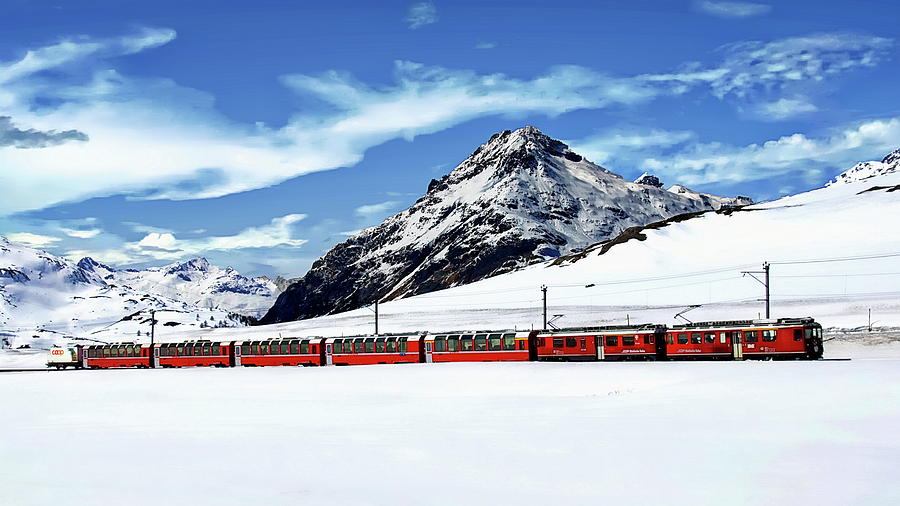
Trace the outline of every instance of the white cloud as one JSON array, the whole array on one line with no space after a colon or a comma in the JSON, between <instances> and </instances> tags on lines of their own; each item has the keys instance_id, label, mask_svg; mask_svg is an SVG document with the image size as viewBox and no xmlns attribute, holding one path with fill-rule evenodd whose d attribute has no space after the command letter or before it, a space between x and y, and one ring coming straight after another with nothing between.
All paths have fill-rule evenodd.
<instances>
[{"instance_id":1,"label":"white cloud","mask_svg":"<svg viewBox=\"0 0 900 506\"><path fill-rule=\"evenodd\" d=\"M683 93L699 85L707 84L718 98L732 97L743 99L776 92L790 88L806 88L830 76L857 68L872 67L888 56L893 44L893 39L837 32L782 39L770 42L751 41L727 45L720 50L726 55L719 65L707 68L694 64L687 65L678 72L641 75L638 79L658 85L668 85L673 93Z\"/></svg>"},{"instance_id":2,"label":"white cloud","mask_svg":"<svg viewBox=\"0 0 900 506\"><path fill-rule=\"evenodd\" d=\"M59 228L62 232L71 237L83 239L89 239L94 237L100 234L103 231L99 229L89 229L85 230L65 228Z\"/></svg>"},{"instance_id":3,"label":"white cloud","mask_svg":"<svg viewBox=\"0 0 900 506\"><path fill-rule=\"evenodd\" d=\"M782 98L773 102L768 102L757 105L756 112L762 119L784 120L818 111L818 107L808 101L803 97L795 98Z\"/></svg>"},{"instance_id":4,"label":"white cloud","mask_svg":"<svg viewBox=\"0 0 900 506\"><path fill-rule=\"evenodd\" d=\"M492 49L497 47L497 44L494 42L480 42L475 45L476 50L477 49Z\"/></svg>"},{"instance_id":5,"label":"white cloud","mask_svg":"<svg viewBox=\"0 0 900 506\"><path fill-rule=\"evenodd\" d=\"M303 214L291 214L273 219L268 225L248 228L234 235L228 236L216 236L194 239L177 239L174 234L154 232L148 234L139 241L126 244L125 249L133 253L148 256L158 259L175 259L203 254L208 251L221 250L232 250L250 248L289 247L300 247L308 241L301 239L293 239L291 226L307 216Z\"/></svg>"},{"instance_id":6,"label":"white cloud","mask_svg":"<svg viewBox=\"0 0 900 506\"><path fill-rule=\"evenodd\" d=\"M669 147L687 142L695 138L695 133L688 131L670 131L658 129L642 130L622 130L618 129L604 132L579 140L567 142L573 150L597 164L608 163L611 159L620 158L629 153L644 153L648 151L655 152L660 148Z\"/></svg>"},{"instance_id":7,"label":"white cloud","mask_svg":"<svg viewBox=\"0 0 900 506\"><path fill-rule=\"evenodd\" d=\"M809 83L837 72L878 63L892 42L887 39L833 34L729 46L722 64L705 68L694 64L674 73L615 78L580 66L559 66L531 79L442 68L403 61L395 62L395 84L373 88L347 74L333 71L317 75L287 75L282 82L295 92L318 99L329 106L327 113L298 113L282 128L237 123L216 111L214 97L164 79L129 77L116 72L104 58L158 46L174 39L174 31L146 29L134 35L112 39L73 39L30 52L20 61L0 64L0 106L15 122L40 131L80 130L91 140L29 150L0 149L0 187L8 189L0 203L0 215L96 196L124 193L149 198L208 198L269 186L303 174L357 164L368 148L398 138L412 139L480 117L502 115L513 118L539 113L551 117L575 110L644 103L659 96L707 86L718 97L742 98L784 89L789 82ZM56 81L51 81L40 71L53 68Z\"/></svg>"},{"instance_id":8,"label":"white cloud","mask_svg":"<svg viewBox=\"0 0 900 506\"><path fill-rule=\"evenodd\" d=\"M400 201L387 201L385 202L357 207L354 211L355 214L368 220L370 219L377 218L400 205Z\"/></svg>"},{"instance_id":9,"label":"white cloud","mask_svg":"<svg viewBox=\"0 0 900 506\"><path fill-rule=\"evenodd\" d=\"M12 242L20 243L28 246L40 248L51 245L61 240L60 238L26 232L20 233L12 233L5 236Z\"/></svg>"},{"instance_id":10,"label":"white cloud","mask_svg":"<svg viewBox=\"0 0 900 506\"><path fill-rule=\"evenodd\" d=\"M432 2L419 2L411 5L408 11L406 19L410 29L416 29L426 25L436 23L438 19L436 6Z\"/></svg>"},{"instance_id":11,"label":"white cloud","mask_svg":"<svg viewBox=\"0 0 900 506\"><path fill-rule=\"evenodd\" d=\"M694 3L696 8L702 12L716 16L726 18L744 18L766 14L772 10L772 6L764 4L747 2L729 1L721 1L701 0Z\"/></svg>"},{"instance_id":12,"label":"white cloud","mask_svg":"<svg viewBox=\"0 0 900 506\"><path fill-rule=\"evenodd\" d=\"M684 184L717 183L727 182L731 183L762 179L792 172L806 173L812 178L819 178L823 184L827 178L826 169L841 171L862 160L881 157L900 146L900 117L867 121L847 126L817 137L811 137L798 133L763 142L742 146L736 146L719 143L699 143L687 146L672 155L651 157L642 161L642 165L648 170Z\"/></svg>"}]
</instances>

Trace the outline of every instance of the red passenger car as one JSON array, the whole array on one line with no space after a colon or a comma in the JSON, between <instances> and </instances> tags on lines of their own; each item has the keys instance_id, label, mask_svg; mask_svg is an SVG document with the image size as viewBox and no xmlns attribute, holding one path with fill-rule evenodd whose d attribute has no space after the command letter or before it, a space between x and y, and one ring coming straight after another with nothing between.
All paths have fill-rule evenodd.
<instances>
[{"instance_id":1,"label":"red passenger car","mask_svg":"<svg viewBox=\"0 0 900 506\"><path fill-rule=\"evenodd\" d=\"M665 327L658 325L645 325L641 326L611 326L563 329L538 333L535 338L536 360L551 360L574 361L637 359L646 360L665 359L665 348L663 340Z\"/></svg>"},{"instance_id":2,"label":"red passenger car","mask_svg":"<svg viewBox=\"0 0 900 506\"><path fill-rule=\"evenodd\" d=\"M402 334L383 334L375 336L356 336L325 339L324 365L353 365L407 363L417 363L423 360L422 333L406 333Z\"/></svg>"},{"instance_id":3,"label":"red passenger car","mask_svg":"<svg viewBox=\"0 0 900 506\"><path fill-rule=\"evenodd\" d=\"M460 331L429 334L425 336L424 362L467 362L490 361L528 361L530 357L529 348L529 340L532 333L512 330L503 331Z\"/></svg>"},{"instance_id":4,"label":"red passenger car","mask_svg":"<svg viewBox=\"0 0 900 506\"><path fill-rule=\"evenodd\" d=\"M158 359L154 358L155 367L182 367L205 366L228 367L232 365L230 358L233 343L227 342L214 342L202 340L173 343L160 343L155 345L154 355L158 355Z\"/></svg>"},{"instance_id":5,"label":"red passenger car","mask_svg":"<svg viewBox=\"0 0 900 506\"><path fill-rule=\"evenodd\" d=\"M258 341L245 341L233 343L232 366L316 366L321 365L323 338L280 338Z\"/></svg>"},{"instance_id":6,"label":"red passenger car","mask_svg":"<svg viewBox=\"0 0 900 506\"><path fill-rule=\"evenodd\" d=\"M112 344L87 346L83 353L83 367L95 369L100 368L151 368L150 349L149 345L145 345L130 343L114 343Z\"/></svg>"},{"instance_id":7,"label":"red passenger car","mask_svg":"<svg viewBox=\"0 0 900 506\"><path fill-rule=\"evenodd\" d=\"M784 318L775 320L747 320L693 323L686 325L677 325L668 330L666 338L667 357L674 359L693 357L707 359L720 358L729 359L762 358L802 358L817 359L822 357L823 350L821 325L817 323L811 318Z\"/></svg>"}]
</instances>

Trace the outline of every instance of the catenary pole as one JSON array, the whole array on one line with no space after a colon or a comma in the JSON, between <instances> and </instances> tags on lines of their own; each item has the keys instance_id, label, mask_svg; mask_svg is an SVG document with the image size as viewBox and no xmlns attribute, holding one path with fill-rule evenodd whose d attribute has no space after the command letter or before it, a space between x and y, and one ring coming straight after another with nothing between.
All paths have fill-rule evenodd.
<instances>
[{"instance_id":1,"label":"catenary pole","mask_svg":"<svg viewBox=\"0 0 900 506\"><path fill-rule=\"evenodd\" d=\"M543 326L542 328L545 332L547 329L547 285L542 285L541 287L543 299Z\"/></svg>"}]
</instances>

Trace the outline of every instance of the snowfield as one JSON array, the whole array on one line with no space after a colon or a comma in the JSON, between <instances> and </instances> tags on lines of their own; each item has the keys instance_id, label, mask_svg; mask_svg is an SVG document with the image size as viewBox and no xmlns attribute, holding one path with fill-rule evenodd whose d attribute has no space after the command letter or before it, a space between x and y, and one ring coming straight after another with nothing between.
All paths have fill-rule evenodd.
<instances>
[{"instance_id":1,"label":"snowfield","mask_svg":"<svg viewBox=\"0 0 900 506\"><path fill-rule=\"evenodd\" d=\"M847 361L773 362L428 364L329 368L263 368L0 373L4 409L1 413L0 505L74 504L191 505L302 504L306 505L615 504L749 504L884 505L900 503L900 431L900 346L841 344L845 353L865 357Z\"/></svg>"}]
</instances>

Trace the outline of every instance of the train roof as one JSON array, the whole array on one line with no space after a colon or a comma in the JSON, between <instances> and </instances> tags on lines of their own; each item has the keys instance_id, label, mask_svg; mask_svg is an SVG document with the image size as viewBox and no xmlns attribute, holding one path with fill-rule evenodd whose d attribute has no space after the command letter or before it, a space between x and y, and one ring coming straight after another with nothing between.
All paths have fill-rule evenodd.
<instances>
[{"instance_id":1,"label":"train roof","mask_svg":"<svg viewBox=\"0 0 900 506\"><path fill-rule=\"evenodd\" d=\"M487 330L473 330L458 330L434 332L428 332L429 336L449 335L476 334L503 334L508 333L529 332L527 331L521 331L513 329Z\"/></svg>"},{"instance_id":2,"label":"train roof","mask_svg":"<svg viewBox=\"0 0 900 506\"><path fill-rule=\"evenodd\" d=\"M695 322L688 324L674 325L671 329L688 329L711 328L742 327L786 326L816 324L815 320L810 317L804 317L800 318L761 319L749 320L731 320L723 321Z\"/></svg>"},{"instance_id":3,"label":"train roof","mask_svg":"<svg viewBox=\"0 0 900 506\"><path fill-rule=\"evenodd\" d=\"M563 328L546 331L541 331L539 335L545 336L547 335L569 333L567 334L577 333L581 334L596 333L607 333L612 332L621 333L623 332L628 333L654 331L665 328L665 325L655 324L642 324L640 325L615 325L605 326L583 327L577 327Z\"/></svg>"}]
</instances>

